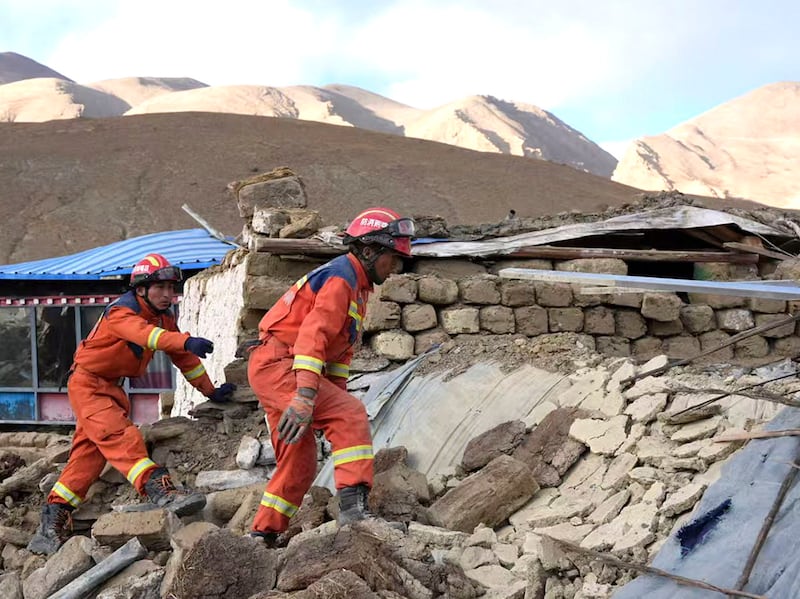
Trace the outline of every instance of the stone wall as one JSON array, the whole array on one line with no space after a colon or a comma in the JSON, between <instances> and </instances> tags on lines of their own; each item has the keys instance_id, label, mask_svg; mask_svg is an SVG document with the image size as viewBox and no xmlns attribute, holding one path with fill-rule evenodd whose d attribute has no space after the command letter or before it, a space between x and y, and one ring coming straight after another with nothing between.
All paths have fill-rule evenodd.
<instances>
[{"instance_id":1,"label":"stone wall","mask_svg":"<svg viewBox=\"0 0 800 599\"><path fill-rule=\"evenodd\" d=\"M644 361L662 353L671 358L685 358L722 343L734 335L760 325L784 318L796 309L793 302L717 295L618 291L607 294L583 294L578 284L500 278L496 273L508 267L619 274L627 274L627 265L619 259L582 259L552 263L542 260L502 260L484 264L454 260L419 260L414 266L413 273L390 277L370 301L365 327L365 340L379 353L396 360L403 360L423 351L432 345L462 334L518 334L530 337L544 334L569 331L587 334L594 338L597 352L610 356L630 356ZM774 357L794 356L800 353L800 338L795 324L789 324L750 338L710 355L708 361L719 362L768 360ZM707 278L726 280L736 278L757 279L756 268L723 264L704 264L695 268Z\"/></svg>"},{"instance_id":2,"label":"stone wall","mask_svg":"<svg viewBox=\"0 0 800 599\"><path fill-rule=\"evenodd\" d=\"M496 273L507 267L619 274L627 274L627 263L614 259L585 259L554 262L543 260L513 260L473 261L453 259L416 259L409 273L390 277L370 298L362 341L380 355L400 362L460 335L522 335L528 337L560 332L580 332L593 338L596 351L609 356L629 356L641 362L662 354L675 359L692 356L755 326L783 318L798 307L792 302L716 295L618 291L603 295L582 293L579 285L503 278ZM214 382L223 382L225 367L235 359L235 349L239 342L256 336L259 320L292 283L326 260L295 256L283 256L244 250L231 251L224 263L188 280L181 308L181 329L215 340L215 352L204 362ZM713 353L704 361L755 363L800 354L799 330L792 323L753 337ZM710 280L757 279L756 265L702 264L695 267L695 275ZM179 380L173 414L184 414L203 398L183 381Z\"/></svg>"}]
</instances>

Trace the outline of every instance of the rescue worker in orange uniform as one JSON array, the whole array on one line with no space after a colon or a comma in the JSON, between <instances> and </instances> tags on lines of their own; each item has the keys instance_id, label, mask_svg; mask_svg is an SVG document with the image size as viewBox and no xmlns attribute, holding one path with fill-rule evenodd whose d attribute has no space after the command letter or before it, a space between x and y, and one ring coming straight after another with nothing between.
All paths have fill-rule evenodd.
<instances>
[{"instance_id":1,"label":"rescue worker in orange uniform","mask_svg":"<svg viewBox=\"0 0 800 599\"><path fill-rule=\"evenodd\" d=\"M267 485L252 525L251 537L261 538L269 546L274 546L279 533L284 532L316 476L317 454L315 436L307 430L321 430L332 446L335 482L340 501L339 525L371 517L366 503L373 483L373 451L370 427L365 406L345 390L355 343L359 340L368 296L375 284L381 284L390 274L402 272L403 258L410 256L415 223L386 208L371 208L358 215L347 228L344 240L350 251L319 267L297 281L267 313L259 323L259 344L250 353L248 368L249 382L266 413L277 460L276 472Z\"/></svg>"},{"instance_id":2,"label":"rescue worker in orange uniform","mask_svg":"<svg viewBox=\"0 0 800 599\"><path fill-rule=\"evenodd\" d=\"M164 351L189 382L212 401L227 401L235 387L228 382L215 389L200 360L213 351L213 343L207 339L179 332L172 307L183 273L159 254L149 254L134 266L130 281L131 289L107 307L93 329L76 350L68 384L69 401L77 421L68 462L43 506L39 528L28 546L29 551L50 555L55 552L71 533L71 512L82 503L91 484L98 479L107 461L124 475L140 494L158 507L163 507L181 516L193 513L205 507L205 496L175 486L167 469L150 460L141 432L130 419L130 402L123 388L125 377L137 377L144 374L156 350Z\"/></svg>"}]
</instances>

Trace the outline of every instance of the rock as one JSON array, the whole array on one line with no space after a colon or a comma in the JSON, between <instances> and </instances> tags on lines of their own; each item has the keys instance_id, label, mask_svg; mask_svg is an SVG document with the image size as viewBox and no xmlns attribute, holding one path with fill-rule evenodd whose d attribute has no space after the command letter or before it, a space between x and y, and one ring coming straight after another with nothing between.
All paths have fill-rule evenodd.
<instances>
[{"instance_id":1,"label":"rock","mask_svg":"<svg viewBox=\"0 0 800 599\"><path fill-rule=\"evenodd\" d=\"M275 586L277 567L277 556L262 543L250 538L237 536L227 530L221 529L206 533L194 542L181 557L179 567L175 568L176 575L169 581L165 578L161 591L163 596L216 598L223 599L227 597L248 597L265 589L271 589ZM197 572L214 572L214 576L198 576Z\"/></svg>"},{"instance_id":2,"label":"rock","mask_svg":"<svg viewBox=\"0 0 800 599\"><path fill-rule=\"evenodd\" d=\"M625 440L628 421L628 415L613 416L610 420L582 419L575 420L569 431L570 437L587 445L594 454L612 455Z\"/></svg>"},{"instance_id":3,"label":"rock","mask_svg":"<svg viewBox=\"0 0 800 599\"><path fill-rule=\"evenodd\" d=\"M431 505L430 511L435 522L441 523L444 527L465 532L472 532L477 525L482 523L493 528L523 505L538 491L539 487L530 468L520 461L505 455L496 458L480 471L468 477Z\"/></svg>"},{"instance_id":4,"label":"rock","mask_svg":"<svg viewBox=\"0 0 800 599\"><path fill-rule=\"evenodd\" d=\"M552 411L523 439L521 444L513 451L512 456L528 465L540 487L555 486L561 483L561 477L578 459L586 451L586 447L582 442L569 438L569 431L576 418L586 414L581 410L566 408L559 408Z\"/></svg>"},{"instance_id":5,"label":"rock","mask_svg":"<svg viewBox=\"0 0 800 599\"><path fill-rule=\"evenodd\" d=\"M527 432L525 423L521 421L510 421L498 425L482 434L472 438L467 444L462 458L461 465L467 473L481 468L500 455L510 455L523 441Z\"/></svg>"}]
</instances>

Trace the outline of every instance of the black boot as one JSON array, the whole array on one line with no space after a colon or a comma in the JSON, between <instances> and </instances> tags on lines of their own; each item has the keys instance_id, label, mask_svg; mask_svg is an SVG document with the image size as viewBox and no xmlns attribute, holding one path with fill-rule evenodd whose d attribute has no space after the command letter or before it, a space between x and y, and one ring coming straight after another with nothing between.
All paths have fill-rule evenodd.
<instances>
[{"instance_id":1,"label":"black boot","mask_svg":"<svg viewBox=\"0 0 800 599\"><path fill-rule=\"evenodd\" d=\"M279 533L273 532L250 531L246 536L250 538L258 541L268 548L273 549L279 547Z\"/></svg>"},{"instance_id":2,"label":"black boot","mask_svg":"<svg viewBox=\"0 0 800 599\"><path fill-rule=\"evenodd\" d=\"M174 513L180 517L192 514L204 508L207 500L202 493L195 493L175 486L166 467L158 467L152 471L144 487L144 492L150 502L156 505Z\"/></svg>"},{"instance_id":3,"label":"black boot","mask_svg":"<svg viewBox=\"0 0 800 599\"><path fill-rule=\"evenodd\" d=\"M46 504L42 507L40 524L35 534L26 548L33 553L51 555L56 552L72 533L72 512L74 508L66 504L54 503Z\"/></svg>"},{"instance_id":4,"label":"black boot","mask_svg":"<svg viewBox=\"0 0 800 599\"><path fill-rule=\"evenodd\" d=\"M340 511L337 520L340 527L358 521L376 517L369 510L368 504L369 488L363 484L342 488L339 492Z\"/></svg>"}]
</instances>

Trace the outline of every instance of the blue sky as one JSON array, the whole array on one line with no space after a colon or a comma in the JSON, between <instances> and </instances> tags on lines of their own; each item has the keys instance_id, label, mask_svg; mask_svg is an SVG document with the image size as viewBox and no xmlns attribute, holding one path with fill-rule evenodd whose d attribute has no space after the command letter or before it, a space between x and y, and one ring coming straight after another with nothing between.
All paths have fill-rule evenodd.
<instances>
[{"instance_id":1,"label":"blue sky","mask_svg":"<svg viewBox=\"0 0 800 599\"><path fill-rule=\"evenodd\" d=\"M768 83L800 80L800 3L796 0L394 0L228 0L216 3L179 0L0 0L0 50L21 53L81 83L128 76L192 77L208 84L319 85L339 83L357 86L418 108L432 108L476 93L543 107L594 141L618 152L617 143L663 131L716 106Z\"/></svg>"}]
</instances>

